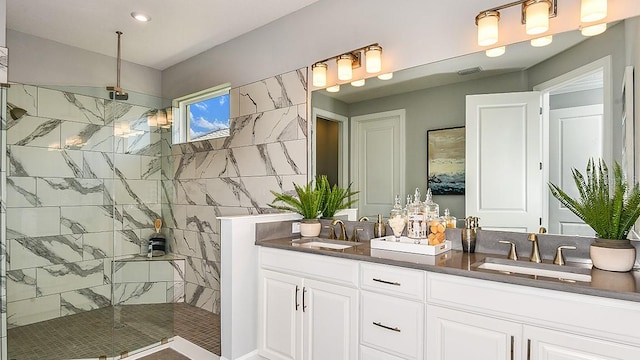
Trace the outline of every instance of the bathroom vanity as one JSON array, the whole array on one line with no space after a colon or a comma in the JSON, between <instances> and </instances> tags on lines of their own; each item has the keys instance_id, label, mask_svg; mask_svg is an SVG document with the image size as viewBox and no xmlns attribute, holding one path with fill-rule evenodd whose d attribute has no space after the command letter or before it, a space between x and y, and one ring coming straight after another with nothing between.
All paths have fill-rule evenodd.
<instances>
[{"instance_id":1,"label":"bathroom vanity","mask_svg":"<svg viewBox=\"0 0 640 360\"><path fill-rule=\"evenodd\" d=\"M589 282L529 275L509 274L478 268L488 255L493 258L501 255L479 253L469 254L454 250L435 256L419 256L369 248L367 241L341 249L318 246L305 246L289 238L258 241L258 349L260 355L269 359L416 359L439 360L481 359L492 360L573 359L640 359L640 333L636 330L640 321L640 272L611 273L592 270Z\"/></svg>"}]
</instances>

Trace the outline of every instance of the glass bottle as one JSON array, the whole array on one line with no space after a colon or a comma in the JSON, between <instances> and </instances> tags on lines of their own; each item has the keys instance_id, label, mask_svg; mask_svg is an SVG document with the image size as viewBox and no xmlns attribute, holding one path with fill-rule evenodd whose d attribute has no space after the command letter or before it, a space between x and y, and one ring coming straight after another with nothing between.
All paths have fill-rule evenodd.
<instances>
[{"instance_id":1,"label":"glass bottle","mask_svg":"<svg viewBox=\"0 0 640 360\"><path fill-rule=\"evenodd\" d=\"M444 218L443 216L446 226L446 228L456 228L456 224L457 220L456 218L450 215L450 211L447 207L444 211Z\"/></svg>"},{"instance_id":2,"label":"glass bottle","mask_svg":"<svg viewBox=\"0 0 640 360\"><path fill-rule=\"evenodd\" d=\"M427 219L436 218L440 217L439 209L439 205L432 200L432 193L430 188L427 188L426 198L424 204L426 217Z\"/></svg>"},{"instance_id":3,"label":"glass bottle","mask_svg":"<svg viewBox=\"0 0 640 360\"><path fill-rule=\"evenodd\" d=\"M395 203L390 213L388 223L392 230L396 241L400 241L400 238L404 229L406 225L406 213L402 208L400 204L400 196L396 194L395 199Z\"/></svg>"},{"instance_id":4,"label":"glass bottle","mask_svg":"<svg viewBox=\"0 0 640 360\"><path fill-rule=\"evenodd\" d=\"M413 201L408 207L408 214L407 216L408 220L407 235L409 238L416 239L418 243L420 239L425 237L423 230L426 229L425 218L423 210L424 210L424 207L420 200L420 192L418 188L416 188Z\"/></svg>"}]
</instances>

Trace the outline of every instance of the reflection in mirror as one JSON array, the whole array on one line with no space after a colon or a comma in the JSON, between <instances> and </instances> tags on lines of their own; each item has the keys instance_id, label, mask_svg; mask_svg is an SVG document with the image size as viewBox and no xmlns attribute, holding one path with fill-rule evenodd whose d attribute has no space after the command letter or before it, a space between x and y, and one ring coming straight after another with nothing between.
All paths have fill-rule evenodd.
<instances>
[{"instance_id":1,"label":"reflection in mirror","mask_svg":"<svg viewBox=\"0 0 640 360\"><path fill-rule=\"evenodd\" d=\"M348 175L342 176L342 182L354 181L353 188L361 191L360 201L383 202L377 209L386 217L391 208L397 189L402 188L401 199L418 186L424 195L427 185L427 130L466 126L466 103L468 95L540 91L544 101L544 126L538 139L521 138L514 144L522 147L521 141L538 141L541 146L537 162L544 162L541 178L537 180L538 194L520 201L517 206L539 206L538 213L517 224L515 218L506 218L511 225L492 224L492 219L479 214L482 228L524 231L537 230L541 224L552 228L553 233L590 235L590 229L586 229L573 219L565 218L563 214L556 214L548 194L547 181L569 186L570 168L585 169L587 156L602 157L610 162L622 160L622 137L629 129L622 126L621 90L625 66L640 64L640 57L637 53L638 19L629 19L610 25L606 33L586 39L577 31L555 34L552 43L544 48L533 47L527 42L510 45L503 57L489 58L482 52L395 72L392 80L366 79L366 86L357 88L345 83L337 94L318 89L312 93L311 110L313 120L318 112L348 118L348 123L340 122L341 135L338 144L344 144L337 157L345 162L340 166ZM395 112L403 112L406 138L401 144L401 157L385 156L393 152L391 138L363 138L361 124L375 125L377 120ZM445 195L433 196L443 212L446 207L460 220L469 215L478 216L478 212L465 207L465 199L479 197L485 190L484 202L499 196L508 198L507 194L489 194L487 189L471 188L467 180L465 195ZM593 121L589 139L584 126L561 121L567 117L563 110L597 106L596 113L582 116ZM484 170L494 172L493 180L500 179L500 185L526 188L526 184L506 173L507 168L518 163L502 163L493 161L493 168ZM390 170L389 162L403 161L405 178L399 185L381 175ZM500 144L502 153L509 153L504 146L515 142L497 129L487 135L496 144ZM550 131L549 120L565 129L564 134ZM319 171L314 165L317 161L313 150L310 160L313 174ZM374 149L377 156L368 158L362 149ZM364 212L361 203L359 215L373 216L377 214ZM626 167L627 174L634 176L633 167ZM363 141L369 141L369 147L360 146ZM375 184L378 178L384 178L383 184ZM593 147L594 137L602 137ZM557 216L552 226L550 216ZM627 154L633 154L633 149L626 149ZM316 145L312 131L312 147ZM532 171L521 166L522 171Z\"/></svg>"}]
</instances>

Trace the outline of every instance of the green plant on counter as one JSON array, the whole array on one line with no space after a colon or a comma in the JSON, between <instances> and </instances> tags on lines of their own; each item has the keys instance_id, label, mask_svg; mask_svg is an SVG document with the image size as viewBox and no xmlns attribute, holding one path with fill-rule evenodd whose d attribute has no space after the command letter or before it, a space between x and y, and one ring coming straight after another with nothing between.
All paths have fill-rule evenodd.
<instances>
[{"instance_id":1,"label":"green plant on counter","mask_svg":"<svg viewBox=\"0 0 640 360\"><path fill-rule=\"evenodd\" d=\"M637 182L631 188L626 182L619 164L615 162L613 176L613 188L610 187L608 167L602 159L596 167L594 160L590 159L587 165L585 176L576 169L572 169L573 177L580 195L575 199L567 194L555 184L549 183L551 193L565 206L594 230L599 238L623 240L627 238L628 233L640 215L640 188Z\"/></svg>"},{"instance_id":2,"label":"green plant on counter","mask_svg":"<svg viewBox=\"0 0 640 360\"><path fill-rule=\"evenodd\" d=\"M319 175L315 178L319 188L323 189L324 195L322 217L327 218L333 218L337 212L348 208L357 202L358 198L349 200L351 197L359 193L359 191L351 191L351 183L346 189L339 187L336 185L331 186L326 175Z\"/></svg>"},{"instance_id":3,"label":"green plant on counter","mask_svg":"<svg viewBox=\"0 0 640 360\"><path fill-rule=\"evenodd\" d=\"M315 186L312 181L303 186L293 184L296 196L286 193L279 193L272 191L270 192L276 197L269 206L276 209L295 212L301 215L305 219L317 219L322 213L324 201L324 190L323 188ZM284 203L284 205L275 205L276 202Z\"/></svg>"}]
</instances>

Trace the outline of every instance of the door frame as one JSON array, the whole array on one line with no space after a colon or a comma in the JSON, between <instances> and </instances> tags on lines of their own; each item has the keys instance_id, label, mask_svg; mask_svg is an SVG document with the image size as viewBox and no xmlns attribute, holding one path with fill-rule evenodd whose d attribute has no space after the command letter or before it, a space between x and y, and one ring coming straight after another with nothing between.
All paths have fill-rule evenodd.
<instances>
[{"instance_id":1,"label":"door frame","mask_svg":"<svg viewBox=\"0 0 640 360\"><path fill-rule=\"evenodd\" d=\"M316 138L317 130L316 126L317 124L316 119L319 117L338 123L339 130L338 149L339 156L338 157L338 186L346 188L349 183L349 136L347 135L348 123L348 117L319 108L313 107L312 109L311 140L310 159L311 167L309 174L309 179L315 179L316 173L316 147L317 143Z\"/></svg>"},{"instance_id":2,"label":"door frame","mask_svg":"<svg viewBox=\"0 0 640 360\"><path fill-rule=\"evenodd\" d=\"M611 72L612 62L611 55L606 56L556 77L532 87L534 91L540 91L542 99L542 160L544 164L542 171L543 181L543 185L549 182L549 128L550 114L549 95L552 91L562 87L572 82L578 78L595 73L602 70L603 74L603 117L604 127L603 136L607 141L607 145L603 149L603 154L608 164L613 159L612 118L612 76ZM550 192L548 186L543 186L542 206L543 226L548 228L549 214L549 198Z\"/></svg>"},{"instance_id":3,"label":"door frame","mask_svg":"<svg viewBox=\"0 0 640 360\"><path fill-rule=\"evenodd\" d=\"M359 141L359 127L360 123L384 118L393 117L399 118L399 137L400 147L405 147L404 149L401 149L399 156L400 160L399 169L399 194L406 194L406 110L402 109L388 111L352 116L350 120L350 143L351 149L358 149ZM350 150L350 179L353 184L358 187L358 172L359 160L355 150Z\"/></svg>"}]
</instances>

